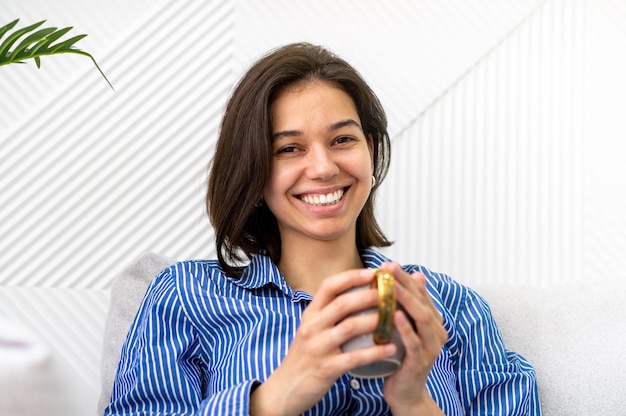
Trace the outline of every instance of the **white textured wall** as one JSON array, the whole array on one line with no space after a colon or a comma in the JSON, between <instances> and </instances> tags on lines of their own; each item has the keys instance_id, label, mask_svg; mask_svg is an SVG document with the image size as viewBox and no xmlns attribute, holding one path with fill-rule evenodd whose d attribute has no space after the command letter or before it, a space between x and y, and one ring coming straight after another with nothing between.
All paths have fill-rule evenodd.
<instances>
[{"instance_id":1,"label":"white textured wall","mask_svg":"<svg viewBox=\"0 0 626 416\"><path fill-rule=\"evenodd\" d=\"M447 2L432 0L291 2L287 0L155 1L3 0L0 6L0 25L19 17L24 24L46 19L50 25L76 27L70 34L88 33L78 45L93 54L117 90L113 92L87 58L68 56L43 58L41 70L32 63L0 67L0 314L35 330L64 366L84 409L94 408L98 391L99 352L111 278L141 253L151 251L179 258L213 257L212 234L203 210L203 185L219 119L229 89L252 60L270 48L289 41L306 40L327 45L353 63L377 91L388 112L393 143L393 165L378 207L384 229L398 243L387 252L401 262L419 262L466 282L502 284L520 282L534 285L581 280L625 279L626 145L626 52L626 0L458 0Z\"/></svg>"},{"instance_id":2,"label":"white textured wall","mask_svg":"<svg viewBox=\"0 0 626 416\"><path fill-rule=\"evenodd\" d=\"M469 282L484 281L492 283L518 281L540 284L581 279L583 270L583 215L584 127L583 123L586 4L567 0L544 2L525 15L508 31L479 56L471 66L414 117L395 138L396 162L389 185L389 198L398 204L397 189L413 189L413 195L399 195L399 205L384 206L389 229L395 230L398 240L398 255L407 260L413 257L426 258L440 270L445 270ZM411 214L407 215L407 206L414 206Z\"/></svg>"}]
</instances>

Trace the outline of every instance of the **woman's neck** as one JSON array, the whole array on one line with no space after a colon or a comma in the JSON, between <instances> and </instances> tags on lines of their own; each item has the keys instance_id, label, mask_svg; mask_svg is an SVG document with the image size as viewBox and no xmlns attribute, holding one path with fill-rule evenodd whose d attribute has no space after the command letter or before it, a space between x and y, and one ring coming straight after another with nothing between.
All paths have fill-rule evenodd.
<instances>
[{"instance_id":1,"label":"woman's neck","mask_svg":"<svg viewBox=\"0 0 626 416\"><path fill-rule=\"evenodd\" d=\"M278 265L279 270L293 290L300 290L314 295L325 278L350 269L365 267L364 266L353 238L351 244L339 241L308 241L304 243L287 242L283 241L281 252L281 259Z\"/></svg>"}]
</instances>

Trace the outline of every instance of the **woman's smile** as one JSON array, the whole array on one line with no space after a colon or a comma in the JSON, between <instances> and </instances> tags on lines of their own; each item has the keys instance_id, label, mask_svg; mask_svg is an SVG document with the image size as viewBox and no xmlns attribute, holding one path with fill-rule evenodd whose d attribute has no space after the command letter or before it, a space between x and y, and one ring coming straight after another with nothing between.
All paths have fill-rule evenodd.
<instances>
[{"instance_id":1,"label":"woman's smile","mask_svg":"<svg viewBox=\"0 0 626 416\"><path fill-rule=\"evenodd\" d=\"M338 204L341 200L344 194L344 188L325 194L304 194L299 196L300 199L307 204L315 206L327 206L334 205Z\"/></svg>"}]
</instances>

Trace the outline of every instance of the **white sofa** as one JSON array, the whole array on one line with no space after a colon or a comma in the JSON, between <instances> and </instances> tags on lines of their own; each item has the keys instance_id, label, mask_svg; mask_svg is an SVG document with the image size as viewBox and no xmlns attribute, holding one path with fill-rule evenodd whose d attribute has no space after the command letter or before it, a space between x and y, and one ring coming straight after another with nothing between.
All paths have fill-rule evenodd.
<instances>
[{"instance_id":1,"label":"white sofa","mask_svg":"<svg viewBox=\"0 0 626 416\"><path fill-rule=\"evenodd\" d=\"M549 416L626 415L626 303L626 285L591 281L585 284L564 284L538 288L512 285L474 287L489 303L503 335L507 348L525 355L536 369L543 414ZM110 308L106 323L102 361L102 391L99 406L100 415L108 399L122 343L148 284L159 271L173 263L172 259L153 254L146 254L130 265L113 283Z\"/></svg>"}]
</instances>

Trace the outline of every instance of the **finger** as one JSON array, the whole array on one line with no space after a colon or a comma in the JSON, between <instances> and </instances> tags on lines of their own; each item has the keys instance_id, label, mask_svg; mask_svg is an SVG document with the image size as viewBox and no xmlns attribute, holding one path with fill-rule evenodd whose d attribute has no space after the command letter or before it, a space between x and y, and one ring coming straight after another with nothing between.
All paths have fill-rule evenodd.
<instances>
[{"instance_id":1,"label":"finger","mask_svg":"<svg viewBox=\"0 0 626 416\"><path fill-rule=\"evenodd\" d=\"M397 311L397 314L394 318L394 322L405 346L409 360L415 361L416 357L421 360L425 358L429 360L427 357L434 358L439 355L440 350L447 340L447 333L441 324L440 324L433 318L427 323L420 325L416 332L412 324L406 315L401 311Z\"/></svg>"},{"instance_id":2,"label":"finger","mask_svg":"<svg viewBox=\"0 0 626 416\"><path fill-rule=\"evenodd\" d=\"M441 314L435 305L426 288L425 276L421 273L417 272L411 276L415 280L414 290L410 291L403 287L398 287L397 294L398 301L402 306L407 314L412 320L417 327L427 325L432 322L436 325L442 325L443 319Z\"/></svg>"},{"instance_id":3,"label":"finger","mask_svg":"<svg viewBox=\"0 0 626 416\"><path fill-rule=\"evenodd\" d=\"M372 269L352 269L327 278L322 283L309 307L314 309L318 308L319 309L323 308L340 294L353 287L369 284L373 278L374 272Z\"/></svg>"},{"instance_id":4,"label":"finger","mask_svg":"<svg viewBox=\"0 0 626 416\"><path fill-rule=\"evenodd\" d=\"M351 282L363 283L360 286L350 287L332 298L329 297L330 301L324 300L324 293L331 293L336 289L330 289L326 292L322 292L322 297L314 300L304 312L303 317L303 324L300 331L308 333L318 333L328 330L350 316L366 310L375 308L378 301L378 295L376 289L370 289L371 277L363 282L357 279ZM335 284L335 288L342 289L346 286L342 284Z\"/></svg>"},{"instance_id":5,"label":"finger","mask_svg":"<svg viewBox=\"0 0 626 416\"><path fill-rule=\"evenodd\" d=\"M418 284L418 289L412 292L403 287L398 287L396 296L399 304L401 304L406 313L414 320L416 324L425 322L434 317L437 321L441 321L441 315L432 301L423 285L420 289Z\"/></svg>"},{"instance_id":6,"label":"finger","mask_svg":"<svg viewBox=\"0 0 626 416\"><path fill-rule=\"evenodd\" d=\"M351 339L364 334L372 335L378 323L378 315L372 308L372 310L359 314L350 316L342 320L330 329L329 333L335 343L339 344L343 344Z\"/></svg>"},{"instance_id":7,"label":"finger","mask_svg":"<svg viewBox=\"0 0 626 416\"><path fill-rule=\"evenodd\" d=\"M403 311L397 311L394 315L394 325L401 337L404 345L407 352L413 351L420 347L421 342L417 332L415 328L410 320Z\"/></svg>"},{"instance_id":8,"label":"finger","mask_svg":"<svg viewBox=\"0 0 626 416\"><path fill-rule=\"evenodd\" d=\"M397 281L399 282L398 288L398 292L407 291L413 295L418 301L428 305L434 313L440 314L440 313L433 302L431 297L426 287L426 278L424 274L418 271L414 272L410 275L406 272L398 265L395 264L392 266L398 275Z\"/></svg>"},{"instance_id":9,"label":"finger","mask_svg":"<svg viewBox=\"0 0 626 416\"><path fill-rule=\"evenodd\" d=\"M397 292L398 301L403 308L406 315L401 317L409 322L409 326L416 334L420 341L422 348L432 351L438 351L447 339L447 332L443 326L443 320L442 316L424 289L425 297L421 300L402 288Z\"/></svg>"},{"instance_id":10,"label":"finger","mask_svg":"<svg viewBox=\"0 0 626 416\"><path fill-rule=\"evenodd\" d=\"M410 276L416 281L419 291L422 295L428 301L427 303L431 309L438 319L439 323L443 322L443 318L439 310L433 301L430 295L426 286L427 284L426 280L426 276L421 272L415 272Z\"/></svg>"},{"instance_id":11,"label":"finger","mask_svg":"<svg viewBox=\"0 0 626 416\"><path fill-rule=\"evenodd\" d=\"M321 310L317 311L317 313L320 324L326 327L336 326L353 316L366 314L378 317L376 310L378 302L378 294L376 290L371 288L367 285L351 289L336 297Z\"/></svg>"}]
</instances>

